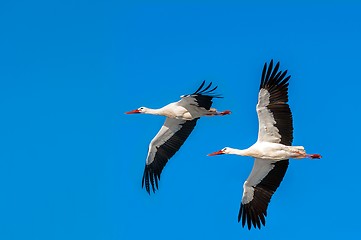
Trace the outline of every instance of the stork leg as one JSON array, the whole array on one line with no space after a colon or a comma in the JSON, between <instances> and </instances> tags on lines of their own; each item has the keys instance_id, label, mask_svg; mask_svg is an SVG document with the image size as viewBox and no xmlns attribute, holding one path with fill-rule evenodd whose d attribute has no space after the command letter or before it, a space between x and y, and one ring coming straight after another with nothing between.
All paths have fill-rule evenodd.
<instances>
[{"instance_id":1,"label":"stork leg","mask_svg":"<svg viewBox=\"0 0 361 240\"><path fill-rule=\"evenodd\" d=\"M231 111L229 110L224 110L226 111L218 112L217 111L217 115L223 115L221 116L226 115L232 114L231 113Z\"/></svg>"},{"instance_id":2,"label":"stork leg","mask_svg":"<svg viewBox=\"0 0 361 240\"><path fill-rule=\"evenodd\" d=\"M222 116L231 114L231 111L229 110L227 110L220 112L215 109L211 108L213 109L210 109L208 113L207 112L206 116L215 116L220 115Z\"/></svg>"},{"instance_id":3,"label":"stork leg","mask_svg":"<svg viewBox=\"0 0 361 240\"><path fill-rule=\"evenodd\" d=\"M307 154L306 157L312 159L319 159L323 157L319 154Z\"/></svg>"}]
</instances>

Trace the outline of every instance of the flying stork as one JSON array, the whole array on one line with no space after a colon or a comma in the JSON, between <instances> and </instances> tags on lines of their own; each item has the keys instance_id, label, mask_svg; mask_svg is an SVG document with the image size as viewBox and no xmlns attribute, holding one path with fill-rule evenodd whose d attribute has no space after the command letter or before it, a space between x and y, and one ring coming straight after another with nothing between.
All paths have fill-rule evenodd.
<instances>
[{"instance_id":1,"label":"flying stork","mask_svg":"<svg viewBox=\"0 0 361 240\"><path fill-rule=\"evenodd\" d=\"M288 158L300 159L305 158L318 159L322 156L318 154L307 154L303 146L292 146L293 134L293 124L291 111L288 104L288 82L291 76L287 76L287 70L283 72L279 70L279 61L273 69L273 60L271 60L267 69L267 63L265 63L262 74L256 109L259 123L258 138L255 144L246 149L242 150L226 147L207 156L211 156L225 154L233 154L243 156L249 156L255 159L252 171L243 185L243 193L238 218L238 223L242 218L242 224L243 228L247 224L248 229L259 227L260 229L261 224L265 225L265 218L267 215L267 208L271 198L274 193L279 186L286 172L289 162Z\"/></svg>"},{"instance_id":2,"label":"flying stork","mask_svg":"<svg viewBox=\"0 0 361 240\"><path fill-rule=\"evenodd\" d=\"M154 109L142 107L125 113L128 114L136 114L140 113L145 114L159 115L166 116L166 120L160 130L150 143L143 176L142 181L142 188L145 184L146 191L150 194L150 183L154 194L156 189L158 189L158 183L162 171L168 161L181 147L191 133L196 125L198 119L203 116L222 116L232 113L228 110L219 112L214 108L211 108L213 98L221 98L221 96L213 94L215 89L216 91L217 86L211 89L212 82L205 86L205 81L203 81L199 88L194 93L181 96L181 100L169 104L159 109Z\"/></svg>"}]
</instances>

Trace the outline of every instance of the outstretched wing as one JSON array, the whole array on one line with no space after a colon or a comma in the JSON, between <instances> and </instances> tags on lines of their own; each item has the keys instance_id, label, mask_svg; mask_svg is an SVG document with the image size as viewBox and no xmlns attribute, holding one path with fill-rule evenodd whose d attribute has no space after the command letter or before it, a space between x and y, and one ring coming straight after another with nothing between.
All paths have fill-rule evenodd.
<instances>
[{"instance_id":1,"label":"outstretched wing","mask_svg":"<svg viewBox=\"0 0 361 240\"><path fill-rule=\"evenodd\" d=\"M288 104L288 81L291 76L287 76L287 70L283 72L278 70L279 68L279 61L273 69L273 61L272 59L267 69L267 64L266 62L263 69L256 110L258 115L259 125L258 141L264 141L276 143L281 143L287 145L291 145L293 138L293 127L292 114Z\"/></svg>"},{"instance_id":2,"label":"outstretched wing","mask_svg":"<svg viewBox=\"0 0 361 240\"><path fill-rule=\"evenodd\" d=\"M265 62L262 75L256 110L258 115L259 123L258 141L264 141L284 144L285 145L291 145L293 138L293 127L292 114L288 104L288 88L290 76L286 77L287 71L279 71L279 61L273 69L273 59L268 66ZM289 160L275 161L264 159L260 159L256 158L250 175L244 184L244 190L238 217L238 221L242 220L242 226L247 225L249 230L252 226L260 228L261 224L265 226L265 218L267 215L267 208L272 196L279 186L287 170L289 164Z\"/></svg>"},{"instance_id":3,"label":"outstretched wing","mask_svg":"<svg viewBox=\"0 0 361 240\"><path fill-rule=\"evenodd\" d=\"M247 224L248 229L251 229L252 224L254 228L260 228L261 224L265 226L265 218L267 215L267 208L272 196L280 184L288 168L289 160L275 161L264 159L260 159L256 158L251 173L243 186L244 190L238 217L238 221L242 220L242 224L243 228Z\"/></svg>"},{"instance_id":4,"label":"outstretched wing","mask_svg":"<svg viewBox=\"0 0 361 240\"><path fill-rule=\"evenodd\" d=\"M146 191L150 194L150 183L152 188L153 192L155 192L155 188L158 189L158 183L162 171L169 159L178 151L190 134L196 125L198 118L189 121L170 118L166 118L165 122L156 136L154 137L149 146L148 154L142 180L142 188L145 184Z\"/></svg>"},{"instance_id":5,"label":"outstretched wing","mask_svg":"<svg viewBox=\"0 0 361 240\"><path fill-rule=\"evenodd\" d=\"M182 95L181 97L182 99L177 103L184 106L189 105L191 105L204 108L204 109L208 110L211 108L212 104L212 99L215 98L221 98L221 96L214 93L218 86L211 88L212 86L212 82L210 82L205 88L205 81L203 81L199 88L193 93L192 94Z\"/></svg>"}]
</instances>

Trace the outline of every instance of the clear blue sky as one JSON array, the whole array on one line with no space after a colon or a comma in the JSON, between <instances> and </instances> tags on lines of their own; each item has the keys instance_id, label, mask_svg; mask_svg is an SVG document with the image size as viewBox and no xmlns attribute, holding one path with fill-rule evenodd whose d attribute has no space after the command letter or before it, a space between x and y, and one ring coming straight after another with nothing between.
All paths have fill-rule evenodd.
<instances>
[{"instance_id":1,"label":"clear blue sky","mask_svg":"<svg viewBox=\"0 0 361 240\"><path fill-rule=\"evenodd\" d=\"M256 1L250 3L231 1L182 1L167 3L163 1L36 1L1 1L0 9L0 239L95 239L99 240L168 239L357 239L361 227L360 192L359 179L361 164L359 149L360 124L361 4L356 1L299 1L295 3ZM281 62L281 69L288 69L292 77L290 83L290 104L294 118L294 145L304 145L310 153L322 153L323 159L316 161L292 161L284 180L269 205L266 228L249 231L236 222L242 193L242 186L252 167L253 159L233 156L206 157L206 154L227 146L245 149L257 139L257 121L255 107L262 66L272 58ZM168 164L163 172L158 193L150 196L140 187L148 145L164 121L164 117L141 115L125 116L124 112L143 106L156 108L179 99L180 95L193 92L204 79L220 86L218 90L225 98L215 100L214 107L234 111L230 116L201 119L189 139Z\"/></svg>"}]
</instances>

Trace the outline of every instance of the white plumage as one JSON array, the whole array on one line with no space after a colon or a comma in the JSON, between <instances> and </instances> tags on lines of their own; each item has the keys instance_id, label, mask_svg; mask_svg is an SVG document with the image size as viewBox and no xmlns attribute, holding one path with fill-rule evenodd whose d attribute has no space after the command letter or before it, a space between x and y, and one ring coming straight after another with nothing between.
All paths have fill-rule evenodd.
<instances>
[{"instance_id":1,"label":"white plumage","mask_svg":"<svg viewBox=\"0 0 361 240\"><path fill-rule=\"evenodd\" d=\"M208 154L211 156L222 154L234 154L242 156L250 156L255 158L253 167L249 176L243 185L244 189L238 219L239 222L242 218L242 226L247 225L249 230L252 226L260 228L261 224L265 225L265 218L267 214L267 208L273 194L280 184L286 172L289 163L288 159L291 158L299 159L304 158L321 158L320 154L306 154L303 146L291 146L293 138L293 124L291 111L288 104L288 82L290 76L286 77L287 71L279 71L279 63L277 63L273 69L273 61L272 59L267 69L267 63L264 65L258 97L258 102L256 108L258 116L259 124L258 138L256 143L246 149L242 150L227 147L214 153Z\"/></svg>"},{"instance_id":2,"label":"white plumage","mask_svg":"<svg viewBox=\"0 0 361 240\"><path fill-rule=\"evenodd\" d=\"M138 113L167 116L164 124L160 130L150 143L141 185L146 187L146 191L150 194L150 184L154 193L158 187L158 183L162 171L169 159L179 150L194 128L199 118L203 116L222 116L232 113L229 111L218 112L215 108L211 108L213 98L220 98L220 96L213 93L216 88L210 89L212 83L205 87L204 88L205 82L204 80L200 87L193 94L183 95L181 96L181 100L169 104L159 109L154 109L143 107L125 113L128 114L133 114Z\"/></svg>"}]
</instances>

